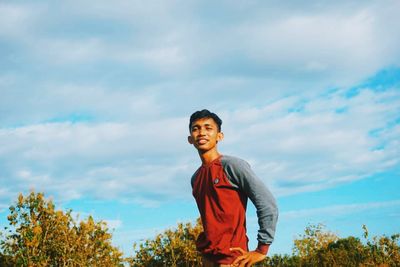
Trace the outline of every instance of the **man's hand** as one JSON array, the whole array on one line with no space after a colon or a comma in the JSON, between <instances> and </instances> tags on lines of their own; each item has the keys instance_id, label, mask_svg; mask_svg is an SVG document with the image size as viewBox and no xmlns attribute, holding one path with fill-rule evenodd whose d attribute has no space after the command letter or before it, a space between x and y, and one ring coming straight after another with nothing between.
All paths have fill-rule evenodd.
<instances>
[{"instance_id":1,"label":"man's hand","mask_svg":"<svg viewBox=\"0 0 400 267\"><path fill-rule=\"evenodd\" d=\"M249 267L256 263L261 261L265 259L266 257L267 256L263 254L256 251L252 251L248 252L244 251L243 249L239 247L229 249L232 251L239 251L242 255L236 258L234 262L233 261L232 266L245 267Z\"/></svg>"}]
</instances>

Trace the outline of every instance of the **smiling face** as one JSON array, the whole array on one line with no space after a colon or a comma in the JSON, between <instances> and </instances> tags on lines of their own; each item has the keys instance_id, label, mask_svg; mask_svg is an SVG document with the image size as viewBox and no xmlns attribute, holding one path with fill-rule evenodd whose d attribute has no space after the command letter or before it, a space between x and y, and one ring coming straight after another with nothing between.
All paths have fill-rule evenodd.
<instances>
[{"instance_id":1,"label":"smiling face","mask_svg":"<svg viewBox=\"0 0 400 267\"><path fill-rule=\"evenodd\" d=\"M215 121L211 118L203 118L197 120L192 123L190 131L190 135L188 138L189 143L194 145L199 152L203 153L217 149L217 142L223 140L223 133L219 131L218 126Z\"/></svg>"}]
</instances>

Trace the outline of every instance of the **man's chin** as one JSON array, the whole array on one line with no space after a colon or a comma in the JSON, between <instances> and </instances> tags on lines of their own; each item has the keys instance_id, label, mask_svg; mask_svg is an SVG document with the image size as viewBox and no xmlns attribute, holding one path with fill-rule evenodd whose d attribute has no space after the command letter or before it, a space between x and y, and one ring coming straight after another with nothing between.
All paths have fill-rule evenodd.
<instances>
[{"instance_id":1,"label":"man's chin","mask_svg":"<svg viewBox=\"0 0 400 267\"><path fill-rule=\"evenodd\" d=\"M198 146L196 147L199 152L204 153L210 150L210 149L211 148L202 146Z\"/></svg>"}]
</instances>

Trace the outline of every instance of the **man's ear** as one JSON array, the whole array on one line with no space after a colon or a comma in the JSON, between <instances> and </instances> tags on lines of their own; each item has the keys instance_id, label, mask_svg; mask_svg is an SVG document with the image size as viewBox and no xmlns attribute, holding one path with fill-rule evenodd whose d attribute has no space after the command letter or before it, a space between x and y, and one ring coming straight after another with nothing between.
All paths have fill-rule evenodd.
<instances>
[{"instance_id":1,"label":"man's ear","mask_svg":"<svg viewBox=\"0 0 400 267\"><path fill-rule=\"evenodd\" d=\"M194 144L194 141L192 136L188 136L188 143L190 144Z\"/></svg>"},{"instance_id":2,"label":"man's ear","mask_svg":"<svg viewBox=\"0 0 400 267\"><path fill-rule=\"evenodd\" d=\"M222 141L224 137L224 136L223 132L218 132L217 137L217 141Z\"/></svg>"}]
</instances>

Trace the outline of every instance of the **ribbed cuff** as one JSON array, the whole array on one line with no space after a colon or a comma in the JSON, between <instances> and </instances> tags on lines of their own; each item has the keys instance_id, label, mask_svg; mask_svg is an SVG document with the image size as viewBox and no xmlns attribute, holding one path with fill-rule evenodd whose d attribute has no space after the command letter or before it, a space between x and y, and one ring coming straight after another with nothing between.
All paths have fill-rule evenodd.
<instances>
[{"instance_id":1,"label":"ribbed cuff","mask_svg":"<svg viewBox=\"0 0 400 267\"><path fill-rule=\"evenodd\" d=\"M260 242L258 242L258 245L256 251L262 254L266 255L268 252L270 244L269 246L269 244L265 244Z\"/></svg>"}]
</instances>

